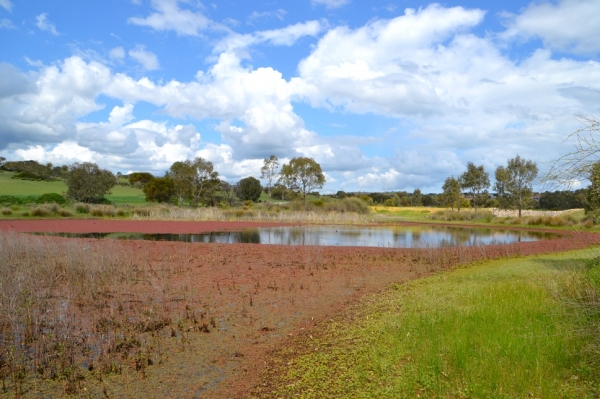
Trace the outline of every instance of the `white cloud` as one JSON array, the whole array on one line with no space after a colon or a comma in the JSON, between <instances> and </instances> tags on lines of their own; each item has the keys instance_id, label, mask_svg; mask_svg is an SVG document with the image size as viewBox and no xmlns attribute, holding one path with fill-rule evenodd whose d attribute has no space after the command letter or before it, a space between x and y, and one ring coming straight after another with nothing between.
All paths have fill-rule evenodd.
<instances>
[{"instance_id":1,"label":"white cloud","mask_svg":"<svg viewBox=\"0 0 600 399\"><path fill-rule=\"evenodd\" d=\"M2 7L8 11L11 12L12 10L12 6L13 6L10 0L0 0L0 7Z\"/></svg>"},{"instance_id":2,"label":"white cloud","mask_svg":"<svg viewBox=\"0 0 600 399\"><path fill-rule=\"evenodd\" d=\"M121 60L125 58L125 49L124 51L123 47L115 47L109 51L109 57L112 59L116 59Z\"/></svg>"},{"instance_id":3,"label":"white cloud","mask_svg":"<svg viewBox=\"0 0 600 399\"><path fill-rule=\"evenodd\" d=\"M15 27L9 19L0 19L0 29L15 29Z\"/></svg>"},{"instance_id":4,"label":"white cloud","mask_svg":"<svg viewBox=\"0 0 600 399\"><path fill-rule=\"evenodd\" d=\"M133 49L128 52L129 56L134 59L141 64L144 69L149 70L156 70L160 68L158 58L153 52L145 50L145 46L139 45Z\"/></svg>"},{"instance_id":5,"label":"white cloud","mask_svg":"<svg viewBox=\"0 0 600 399\"><path fill-rule=\"evenodd\" d=\"M232 52L236 52L236 56L239 56L239 49L245 49L250 46L263 43L274 45L292 46L299 38L306 36L317 36L321 31L322 27L320 22L314 20L287 26L286 28L262 31L258 31L251 34L232 34L217 43L214 48L213 52L217 53Z\"/></svg>"},{"instance_id":6,"label":"white cloud","mask_svg":"<svg viewBox=\"0 0 600 399\"><path fill-rule=\"evenodd\" d=\"M49 21L47 17L47 13L42 13L36 17L36 25L40 30L47 31L54 35L58 35L59 34L56 29L54 25L50 22Z\"/></svg>"},{"instance_id":7,"label":"white cloud","mask_svg":"<svg viewBox=\"0 0 600 399\"><path fill-rule=\"evenodd\" d=\"M15 151L16 155L20 156L23 160L35 160L41 163L52 163L55 165L70 164L76 162L102 162L102 158L96 153L85 147L79 145L73 141L64 141L55 146L40 146L42 145L31 146L26 149L18 150Z\"/></svg>"},{"instance_id":8,"label":"white cloud","mask_svg":"<svg viewBox=\"0 0 600 399\"><path fill-rule=\"evenodd\" d=\"M351 0L311 0L312 5L324 5L329 9L337 8L350 3Z\"/></svg>"},{"instance_id":9,"label":"white cloud","mask_svg":"<svg viewBox=\"0 0 600 399\"><path fill-rule=\"evenodd\" d=\"M145 18L135 17L128 18L128 23L141 26L148 26L159 31L173 30L179 35L187 35L198 36L201 31L209 29L221 29L222 27L199 12L194 12L188 9L183 9L179 7L179 0L152 0L151 5L157 11Z\"/></svg>"},{"instance_id":10,"label":"white cloud","mask_svg":"<svg viewBox=\"0 0 600 399\"><path fill-rule=\"evenodd\" d=\"M276 18L282 21L287 12L283 9L279 9L274 11L266 11L262 12L254 11L246 18L247 23L251 24L256 21L265 19Z\"/></svg>"},{"instance_id":11,"label":"white cloud","mask_svg":"<svg viewBox=\"0 0 600 399\"><path fill-rule=\"evenodd\" d=\"M597 39L600 35L600 24L597 17L600 13L600 3L595 0L560 0L557 4L549 2L532 3L518 15L506 14L508 29L504 36L509 37L513 36L536 37L541 38L545 45L551 48L579 53L592 53L600 51L600 43Z\"/></svg>"}]
</instances>

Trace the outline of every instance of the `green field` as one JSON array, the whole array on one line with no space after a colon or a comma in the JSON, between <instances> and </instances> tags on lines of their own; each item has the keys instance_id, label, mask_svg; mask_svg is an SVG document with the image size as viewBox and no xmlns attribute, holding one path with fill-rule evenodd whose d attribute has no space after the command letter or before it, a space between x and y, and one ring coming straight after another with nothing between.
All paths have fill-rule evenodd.
<instances>
[{"instance_id":1,"label":"green field","mask_svg":"<svg viewBox=\"0 0 600 399\"><path fill-rule=\"evenodd\" d=\"M31 196L38 196L47 193L51 193L64 194L67 190L66 184L62 181L33 181L10 178L15 174L12 172L0 172L0 195L11 195L20 197ZM145 196L141 189L131 187L116 185L112 190L111 194L105 197L109 200L119 204L129 203L134 204L138 204L145 203Z\"/></svg>"},{"instance_id":2,"label":"green field","mask_svg":"<svg viewBox=\"0 0 600 399\"><path fill-rule=\"evenodd\" d=\"M598 397L598 374L585 351L587 337L579 330L583 317L567 308L551 294L557 281L569 281L576 269L584 267L587 259L598 255L598 249L524 258L493 261L393 286L385 292L374 296L342 317L326 325L298 344L282 351L277 358L280 364L269 386L274 397L335 398L511 398L524 397L547 398L575 398Z\"/></svg>"}]
</instances>

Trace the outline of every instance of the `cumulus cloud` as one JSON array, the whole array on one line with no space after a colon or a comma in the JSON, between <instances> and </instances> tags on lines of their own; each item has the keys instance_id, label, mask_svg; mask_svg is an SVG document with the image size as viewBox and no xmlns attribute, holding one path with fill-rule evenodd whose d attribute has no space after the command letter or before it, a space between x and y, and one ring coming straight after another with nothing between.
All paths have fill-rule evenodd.
<instances>
[{"instance_id":1,"label":"cumulus cloud","mask_svg":"<svg viewBox=\"0 0 600 399\"><path fill-rule=\"evenodd\" d=\"M10 12L12 11L12 4L10 0L0 0L0 7L1 7L5 9Z\"/></svg>"},{"instance_id":2,"label":"cumulus cloud","mask_svg":"<svg viewBox=\"0 0 600 399\"><path fill-rule=\"evenodd\" d=\"M179 7L180 0L151 0L152 7L157 11L144 18L138 17L132 17L128 19L128 23L141 26L147 26L159 31L163 31L174 30L178 35L185 36L199 36L203 30L212 29L222 29L222 27L199 12L195 12L188 9L183 9Z\"/></svg>"},{"instance_id":3,"label":"cumulus cloud","mask_svg":"<svg viewBox=\"0 0 600 399\"><path fill-rule=\"evenodd\" d=\"M508 29L504 34L505 37L521 36L526 37L536 37L541 39L547 47L564 51L571 51L577 53L594 53L600 51L600 44L597 39L600 35L600 25L594 16L600 14L600 2L593 0L562 0L557 3L548 2L532 3L519 14L503 14L507 21Z\"/></svg>"},{"instance_id":4,"label":"cumulus cloud","mask_svg":"<svg viewBox=\"0 0 600 399\"><path fill-rule=\"evenodd\" d=\"M158 59L156 55L152 52L145 49L145 46L139 45L133 49L128 52L129 56L135 60L146 70L156 70L160 68Z\"/></svg>"},{"instance_id":5,"label":"cumulus cloud","mask_svg":"<svg viewBox=\"0 0 600 399\"><path fill-rule=\"evenodd\" d=\"M350 3L351 0L311 0L312 5L325 5L327 9L332 9L340 7Z\"/></svg>"},{"instance_id":6,"label":"cumulus cloud","mask_svg":"<svg viewBox=\"0 0 600 399\"><path fill-rule=\"evenodd\" d=\"M43 31L47 31L54 35L58 35L59 34L56 29L54 24L53 24L49 21L47 17L47 13L42 13L36 17L36 25L39 29Z\"/></svg>"}]
</instances>

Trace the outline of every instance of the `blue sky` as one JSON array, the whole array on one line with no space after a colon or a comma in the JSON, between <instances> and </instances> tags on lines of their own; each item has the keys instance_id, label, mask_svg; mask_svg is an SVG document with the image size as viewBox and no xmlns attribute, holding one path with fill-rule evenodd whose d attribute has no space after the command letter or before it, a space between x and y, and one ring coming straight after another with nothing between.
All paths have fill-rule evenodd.
<instances>
[{"instance_id":1,"label":"blue sky","mask_svg":"<svg viewBox=\"0 0 600 399\"><path fill-rule=\"evenodd\" d=\"M575 115L597 115L600 107L600 18L600 2L587 0L482 2L478 1L421 2L417 1L351 0L242 1L151 0L53 1L0 0L0 155L12 160L31 159L60 165L90 160L116 172L149 171L161 176L173 162L199 156L211 160L223 178L233 182L247 176L259 176L263 159L274 153L283 163L296 156L310 156L320 162L328 180L323 192L413 190L438 191L446 177L462 173L469 161L484 165L490 173L516 155L537 161L541 168L572 148L564 139L581 126Z\"/></svg>"}]
</instances>

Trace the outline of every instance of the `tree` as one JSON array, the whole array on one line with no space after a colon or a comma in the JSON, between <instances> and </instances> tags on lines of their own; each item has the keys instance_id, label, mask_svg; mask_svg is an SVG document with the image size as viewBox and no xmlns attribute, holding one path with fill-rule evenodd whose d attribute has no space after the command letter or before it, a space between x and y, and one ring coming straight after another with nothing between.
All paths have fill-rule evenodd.
<instances>
[{"instance_id":1,"label":"tree","mask_svg":"<svg viewBox=\"0 0 600 399\"><path fill-rule=\"evenodd\" d=\"M134 172L129 175L129 182L132 186L137 183L140 183L141 186L143 186L149 182L151 180L155 178L152 174L145 172Z\"/></svg>"},{"instance_id":2,"label":"tree","mask_svg":"<svg viewBox=\"0 0 600 399\"><path fill-rule=\"evenodd\" d=\"M507 168L500 166L496 169L495 174L496 183L494 187L499 196L500 205L504 207L516 207L519 212L519 217L521 217L522 209L530 204L533 198L532 184L538 173L538 169L536 163L530 160L526 160L517 155L516 157L508 160Z\"/></svg>"},{"instance_id":3,"label":"tree","mask_svg":"<svg viewBox=\"0 0 600 399\"><path fill-rule=\"evenodd\" d=\"M176 194L181 207L186 199L193 205L197 206L201 202L205 202L206 199L211 199L209 202L214 202L212 199L214 192L219 186L221 182L218 177L218 172L214 171L213 163L202 158L198 157L193 160L188 160L181 162L175 162L167 172L166 177L170 177L175 184Z\"/></svg>"},{"instance_id":4,"label":"tree","mask_svg":"<svg viewBox=\"0 0 600 399\"><path fill-rule=\"evenodd\" d=\"M416 188L413 192L412 196L411 201L412 206L421 206L422 204L422 194L420 189Z\"/></svg>"},{"instance_id":5,"label":"tree","mask_svg":"<svg viewBox=\"0 0 600 399\"><path fill-rule=\"evenodd\" d=\"M253 177L247 177L239 181L237 191L238 197L243 200L250 200L254 202L258 201L262 192L262 187L259 180Z\"/></svg>"},{"instance_id":6,"label":"tree","mask_svg":"<svg viewBox=\"0 0 600 399\"><path fill-rule=\"evenodd\" d=\"M462 174L459 179L460 185L462 189L466 189L473 195L475 211L477 211L478 200L480 192L489 187L490 185L489 174L485 170L484 166L475 166L472 162L468 162L467 167L467 171Z\"/></svg>"},{"instance_id":7,"label":"tree","mask_svg":"<svg viewBox=\"0 0 600 399\"><path fill-rule=\"evenodd\" d=\"M166 177L160 178L154 178L147 182L142 189L146 196L146 201L151 202L168 203L173 199L176 194L175 184L172 178Z\"/></svg>"},{"instance_id":8,"label":"tree","mask_svg":"<svg viewBox=\"0 0 600 399\"><path fill-rule=\"evenodd\" d=\"M116 179L112 172L104 169L100 169L97 164L88 162L82 163L75 163L70 166L68 174L66 175L65 182L68 188L66 196L82 202L95 202L101 199L105 194L110 193L111 188L116 185Z\"/></svg>"},{"instance_id":9,"label":"tree","mask_svg":"<svg viewBox=\"0 0 600 399\"><path fill-rule=\"evenodd\" d=\"M233 185L225 181L221 181L220 187L220 191L223 198L229 206L233 206L238 199L237 194L237 185Z\"/></svg>"},{"instance_id":10,"label":"tree","mask_svg":"<svg viewBox=\"0 0 600 399\"><path fill-rule=\"evenodd\" d=\"M278 169L279 165L278 158L274 155L270 155L270 157L264 159L264 164L261 170L261 178L266 179L267 181L267 191L270 197L271 195L271 190L273 182L278 174Z\"/></svg>"},{"instance_id":11,"label":"tree","mask_svg":"<svg viewBox=\"0 0 600 399\"><path fill-rule=\"evenodd\" d=\"M306 205L306 194L312 190L322 188L325 182L325 178L320 166L314 159L306 157L298 157L290 160L289 164L284 164L281 169L280 176L281 183L290 189L299 191L302 195Z\"/></svg>"},{"instance_id":12,"label":"tree","mask_svg":"<svg viewBox=\"0 0 600 399\"><path fill-rule=\"evenodd\" d=\"M3 165L6 160L6 158L1 156L0 157L0 169L2 169Z\"/></svg>"},{"instance_id":13,"label":"tree","mask_svg":"<svg viewBox=\"0 0 600 399\"><path fill-rule=\"evenodd\" d=\"M453 210L455 202L456 203L458 211L460 211L461 205L461 189L459 181L452 176L446 179L442 188L443 192L442 196L444 205L450 205Z\"/></svg>"}]
</instances>

